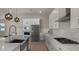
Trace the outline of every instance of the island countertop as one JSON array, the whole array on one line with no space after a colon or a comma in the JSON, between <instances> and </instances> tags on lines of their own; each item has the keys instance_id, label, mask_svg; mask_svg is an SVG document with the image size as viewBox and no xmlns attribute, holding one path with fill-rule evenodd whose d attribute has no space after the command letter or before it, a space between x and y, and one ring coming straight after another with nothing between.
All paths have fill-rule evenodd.
<instances>
[{"instance_id":1,"label":"island countertop","mask_svg":"<svg viewBox=\"0 0 79 59\"><path fill-rule=\"evenodd\" d=\"M53 38L53 40L52 38L53 42L56 46L56 47L61 48L62 51L79 51L79 44L63 44Z\"/></svg>"},{"instance_id":2,"label":"island countertop","mask_svg":"<svg viewBox=\"0 0 79 59\"><path fill-rule=\"evenodd\" d=\"M9 39L7 38L0 37L0 51L17 51L15 50L18 46L19 48L19 52L20 50L20 43L9 43ZM24 37L22 37L18 35L18 36L15 37L15 40L17 38L18 39L22 39ZM28 36L26 36L26 41L27 39L28 38L30 37Z\"/></svg>"},{"instance_id":3,"label":"island countertop","mask_svg":"<svg viewBox=\"0 0 79 59\"><path fill-rule=\"evenodd\" d=\"M20 46L20 43L10 43L0 42L0 51L13 51L18 47Z\"/></svg>"}]
</instances>

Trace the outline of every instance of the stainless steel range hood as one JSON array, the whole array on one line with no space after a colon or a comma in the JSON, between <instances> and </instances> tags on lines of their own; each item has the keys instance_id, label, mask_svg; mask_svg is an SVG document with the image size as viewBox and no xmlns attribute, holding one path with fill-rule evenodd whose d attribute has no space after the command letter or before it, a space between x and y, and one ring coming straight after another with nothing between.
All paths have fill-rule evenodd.
<instances>
[{"instance_id":1,"label":"stainless steel range hood","mask_svg":"<svg viewBox=\"0 0 79 59\"><path fill-rule=\"evenodd\" d=\"M65 22L70 21L70 16L65 16L63 17L56 21L59 22Z\"/></svg>"},{"instance_id":2,"label":"stainless steel range hood","mask_svg":"<svg viewBox=\"0 0 79 59\"><path fill-rule=\"evenodd\" d=\"M70 8L66 8L66 16L63 17L56 21L59 22L65 22L70 21Z\"/></svg>"}]
</instances>

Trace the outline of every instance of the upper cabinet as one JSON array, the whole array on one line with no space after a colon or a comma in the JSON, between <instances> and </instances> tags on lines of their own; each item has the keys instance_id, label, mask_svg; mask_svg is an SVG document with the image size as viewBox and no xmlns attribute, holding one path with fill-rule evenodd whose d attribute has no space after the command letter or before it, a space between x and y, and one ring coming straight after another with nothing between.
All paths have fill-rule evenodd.
<instances>
[{"instance_id":1,"label":"upper cabinet","mask_svg":"<svg viewBox=\"0 0 79 59\"><path fill-rule=\"evenodd\" d=\"M55 22L58 18L58 8L55 8L51 13L49 17L49 26L50 30L52 28L57 28L58 26L57 25L57 21L55 24Z\"/></svg>"},{"instance_id":2,"label":"upper cabinet","mask_svg":"<svg viewBox=\"0 0 79 59\"><path fill-rule=\"evenodd\" d=\"M70 27L73 28L79 28L79 8L55 8L52 12L49 17L49 28L59 28L59 23L61 22L65 22L70 23Z\"/></svg>"},{"instance_id":3,"label":"upper cabinet","mask_svg":"<svg viewBox=\"0 0 79 59\"><path fill-rule=\"evenodd\" d=\"M71 8L71 28L79 28L79 8Z\"/></svg>"},{"instance_id":4,"label":"upper cabinet","mask_svg":"<svg viewBox=\"0 0 79 59\"><path fill-rule=\"evenodd\" d=\"M38 18L25 18L27 19L23 19L23 26L35 25L40 25L40 19Z\"/></svg>"}]
</instances>

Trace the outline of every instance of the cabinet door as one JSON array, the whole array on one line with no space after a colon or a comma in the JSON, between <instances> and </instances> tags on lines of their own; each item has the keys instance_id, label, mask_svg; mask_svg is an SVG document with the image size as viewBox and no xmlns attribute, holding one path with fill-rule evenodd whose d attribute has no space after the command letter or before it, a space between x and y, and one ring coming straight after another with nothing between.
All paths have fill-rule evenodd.
<instances>
[{"instance_id":1,"label":"cabinet door","mask_svg":"<svg viewBox=\"0 0 79 59\"><path fill-rule=\"evenodd\" d=\"M17 47L12 51L20 51L20 46L19 46Z\"/></svg>"},{"instance_id":2,"label":"cabinet door","mask_svg":"<svg viewBox=\"0 0 79 59\"><path fill-rule=\"evenodd\" d=\"M53 27L55 29L59 28L59 22L54 22Z\"/></svg>"},{"instance_id":3,"label":"cabinet door","mask_svg":"<svg viewBox=\"0 0 79 59\"><path fill-rule=\"evenodd\" d=\"M40 25L40 19L32 19L31 21L33 22L32 25Z\"/></svg>"},{"instance_id":4,"label":"cabinet door","mask_svg":"<svg viewBox=\"0 0 79 59\"><path fill-rule=\"evenodd\" d=\"M79 8L71 8L71 28L79 28Z\"/></svg>"},{"instance_id":5,"label":"cabinet door","mask_svg":"<svg viewBox=\"0 0 79 59\"><path fill-rule=\"evenodd\" d=\"M40 25L40 19L38 18L25 18L27 19L23 19L23 26L30 25Z\"/></svg>"},{"instance_id":6,"label":"cabinet door","mask_svg":"<svg viewBox=\"0 0 79 59\"><path fill-rule=\"evenodd\" d=\"M56 23L54 22L57 22L55 21L59 19L58 16L59 18L58 12L58 8L55 8L51 13L49 17L49 28L56 28L55 24L56 25Z\"/></svg>"},{"instance_id":7,"label":"cabinet door","mask_svg":"<svg viewBox=\"0 0 79 59\"><path fill-rule=\"evenodd\" d=\"M50 36L46 35L46 44L49 51L56 51L55 47L51 44L54 42L51 42L51 40Z\"/></svg>"}]
</instances>

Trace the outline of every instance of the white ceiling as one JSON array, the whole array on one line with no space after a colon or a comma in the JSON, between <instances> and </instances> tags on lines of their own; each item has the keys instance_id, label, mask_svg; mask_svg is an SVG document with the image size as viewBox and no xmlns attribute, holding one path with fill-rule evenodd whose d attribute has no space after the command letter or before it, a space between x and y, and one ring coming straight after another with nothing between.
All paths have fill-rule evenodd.
<instances>
[{"instance_id":1,"label":"white ceiling","mask_svg":"<svg viewBox=\"0 0 79 59\"><path fill-rule=\"evenodd\" d=\"M0 8L0 15L2 15L8 12L9 11L14 14L18 14L17 15L19 14L22 15L26 15L30 14L35 15L43 15L48 16L54 8ZM42 11L42 13L39 12Z\"/></svg>"}]
</instances>

